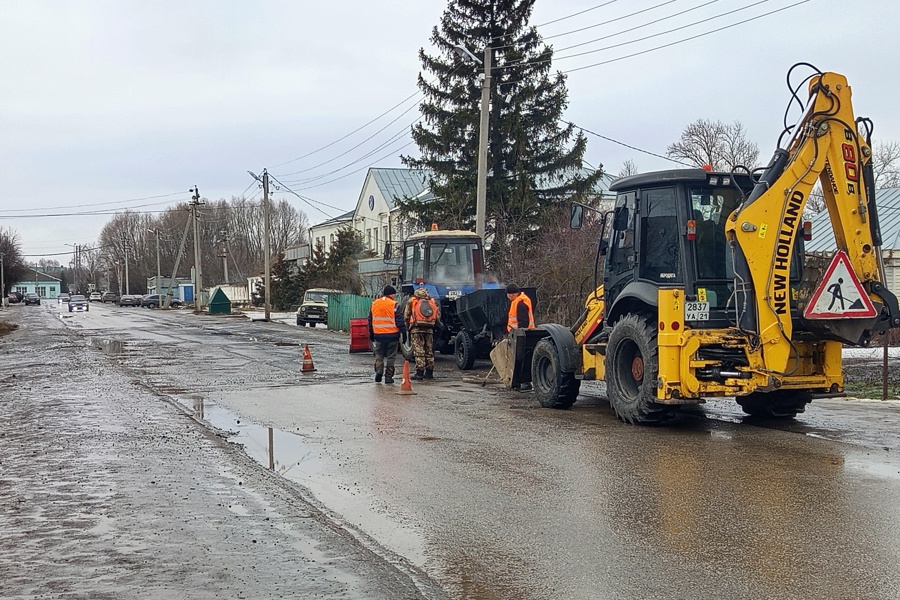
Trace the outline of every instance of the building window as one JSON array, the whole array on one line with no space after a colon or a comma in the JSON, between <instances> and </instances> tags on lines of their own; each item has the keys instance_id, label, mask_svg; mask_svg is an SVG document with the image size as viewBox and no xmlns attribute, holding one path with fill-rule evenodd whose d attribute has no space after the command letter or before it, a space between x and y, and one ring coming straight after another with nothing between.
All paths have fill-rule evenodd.
<instances>
[{"instance_id":1,"label":"building window","mask_svg":"<svg viewBox=\"0 0 900 600\"><path fill-rule=\"evenodd\" d=\"M43 298L46 297L46 287L44 286L38 286L40 287L36 287L36 292L39 296Z\"/></svg>"},{"instance_id":2,"label":"building window","mask_svg":"<svg viewBox=\"0 0 900 600\"><path fill-rule=\"evenodd\" d=\"M374 245L372 249L372 250L376 251L378 250L379 242L379 234L378 229L376 226L374 229L373 227L374 239Z\"/></svg>"},{"instance_id":3,"label":"building window","mask_svg":"<svg viewBox=\"0 0 900 600\"><path fill-rule=\"evenodd\" d=\"M388 226L384 225L382 229L383 233L383 238L386 244L389 240L388 231Z\"/></svg>"}]
</instances>

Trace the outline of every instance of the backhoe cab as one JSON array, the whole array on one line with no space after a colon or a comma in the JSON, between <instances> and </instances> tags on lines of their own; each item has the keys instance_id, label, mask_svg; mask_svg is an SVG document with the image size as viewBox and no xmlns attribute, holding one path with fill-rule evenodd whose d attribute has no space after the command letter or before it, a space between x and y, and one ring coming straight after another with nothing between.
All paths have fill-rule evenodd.
<instances>
[{"instance_id":1,"label":"backhoe cab","mask_svg":"<svg viewBox=\"0 0 900 600\"><path fill-rule=\"evenodd\" d=\"M810 100L799 124L787 130L791 137L757 178L746 171L719 173L696 169L673 170L625 177L610 187L617 194L609 231L599 243L605 258L602 282L586 301L584 314L575 326L541 325L538 333L514 337L515 356L531 358L515 363L513 379L526 380L528 367L538 400L546 407L567 408L574 403L582 380L606 380L608 397L618 416L627 422L665 422L680 405L701 403L705 397L733 396L747 414L791 418L803 411L815 393L831 394L843 392L842 344L866 345L873 333L900 326L897 298L884 287L878 219L874 204L869 141L858 134L845 78L832 73L820 73L810 78ZM806 264L802 238L809 233L801 217L815 181L821 180L839 251L829 265Z\"/></svg>"}]
</instances>

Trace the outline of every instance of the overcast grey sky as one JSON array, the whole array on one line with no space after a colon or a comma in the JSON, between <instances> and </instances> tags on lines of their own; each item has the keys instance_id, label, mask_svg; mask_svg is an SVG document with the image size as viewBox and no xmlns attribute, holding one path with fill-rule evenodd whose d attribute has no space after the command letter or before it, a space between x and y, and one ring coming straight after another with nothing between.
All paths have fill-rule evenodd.
<instances>
[{"instance_id":1,"label":"overcast grey sky","mask_svg":"<svg viewBox=\"0 0 900 600\"><path fill-rule=\"evenodd\" d=\"M287 199L316 223L355 207L367 166L400 167L399 154L416 152L407 133L416 116L417 55L447 5L444 0L382 0L229 2L213 1L0 1L0 227L17 230L29 261L46 255L67 265L72 244L94 243L111 214L72 215L89 211L160 210L190 196L188 189L196 184L204 197L213 200L258 192L246 170L268 170L316 203L309 204L281 190L274 197ZM788 97L784 76L792 64L803 61L846 75L853 87L856 114L874 119L876 140L900 140L897 96L899 3L892 0L537 0L531 22L556 50L555 69L567 73L570 105L565 116L583 128L660 155L688 123L697 119L741 120L766 161L777 141ZM669 168L671 163L590 135L586 160L615 174L631 158L641 171ZM387 111L386 115L359 131L352 132Z\"/></svg>"}]
</instances>

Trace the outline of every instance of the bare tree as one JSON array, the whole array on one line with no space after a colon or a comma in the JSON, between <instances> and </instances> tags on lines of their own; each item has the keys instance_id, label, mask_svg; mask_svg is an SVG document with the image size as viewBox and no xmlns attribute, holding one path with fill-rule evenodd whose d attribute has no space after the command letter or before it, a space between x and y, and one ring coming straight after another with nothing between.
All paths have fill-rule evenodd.
<instances>
[{"instance_id":1,"label":"bare tree","mask_svg":"<svg viewBox=\"0 0 900 600\"><path fill-rule=\"evenodd\" d=\"M628 159L624 161L622 167L617 176L619 178L620 178L637 174L639 172L636 164L633 159Z\"/></svg>"},{"instance_id":2,"label":"bare tree","mask_svg":"<svg viewBox=\"0 0 900 600\"><path fill-rule=\"evenodd\" d=\"M900 142L893 141L887 142L875 142L873 150L873 163L876 189L895 187L900 187Z\"/></svg>"},{"instance_id":3,"label":"bare tree","mask_svg":"<svg viewBox=\"0 0 900 600\"><path fill-rule=\"evenodd\" d=\"M667 146L667 157L684 160L696 167L707 165L718 171L727 171L738 165L742 165L752 169L757 165L759 153L757 145L747 139L743 125L738 120L731 124L703 119L698 119L683 130L679 141Z\"/></svg>"}]
</instances>

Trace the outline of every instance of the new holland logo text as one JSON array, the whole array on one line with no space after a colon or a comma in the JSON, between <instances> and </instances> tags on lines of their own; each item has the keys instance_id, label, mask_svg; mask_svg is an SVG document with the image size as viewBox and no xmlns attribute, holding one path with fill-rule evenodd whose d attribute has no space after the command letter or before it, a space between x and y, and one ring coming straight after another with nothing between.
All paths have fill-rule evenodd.
<instances>
[{"instance_id":1,"label":"new holland logo text","mask_svg":"<svg viewBox=\"0 0 900 600\"><path fill-rule=\"evenodd\" d=\"M789 199L787 209L777 238L773 276L773 297L776 314L787 314L789 305L789 277L790 261L794 237L798 223L801 218L804 195L798 191L794 191Z\"/></svg>"}]
</instances>

